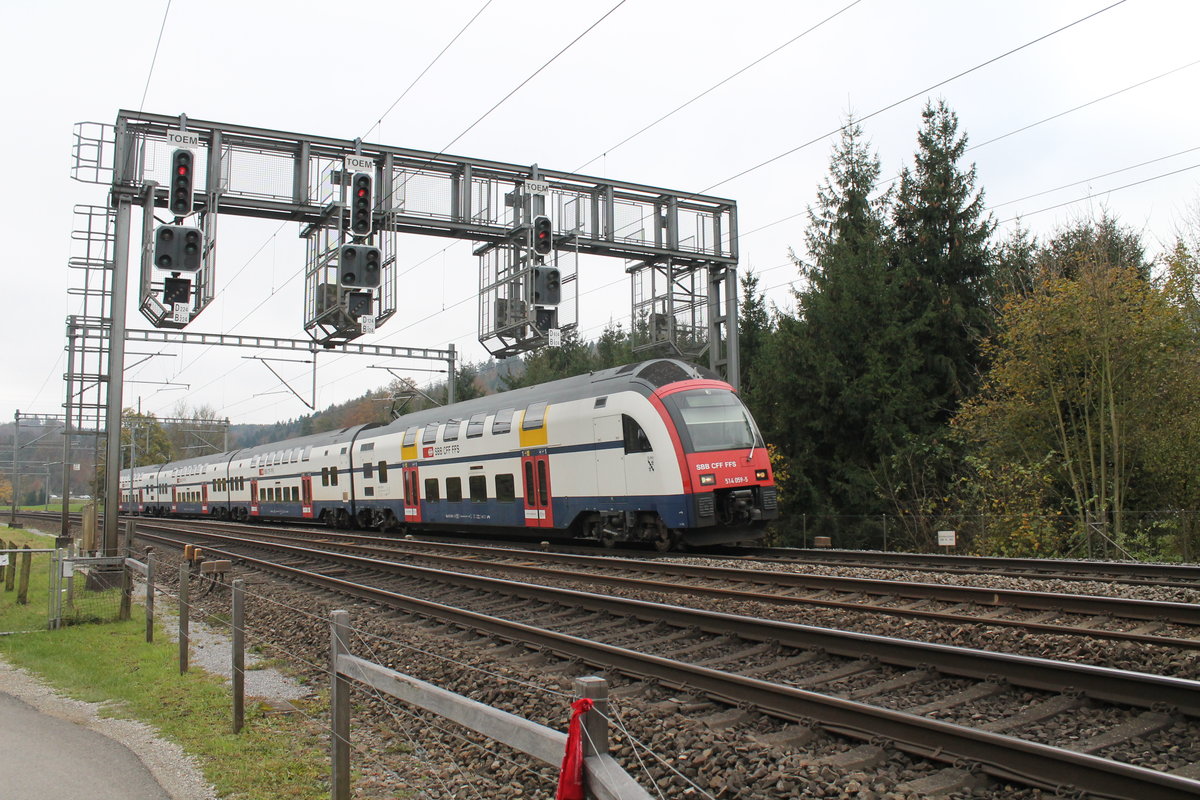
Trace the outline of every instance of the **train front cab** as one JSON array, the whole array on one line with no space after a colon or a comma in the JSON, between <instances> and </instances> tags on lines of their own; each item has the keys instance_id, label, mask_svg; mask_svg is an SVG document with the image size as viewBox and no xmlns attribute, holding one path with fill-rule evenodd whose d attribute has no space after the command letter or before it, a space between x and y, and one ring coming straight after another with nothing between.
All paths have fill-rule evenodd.
<instances>
[{"instance_id":1,"label":"train front cab","mask_svg":"<svg viewBox=\"0 0 1200 800\"><path fill-rule=\"evenodd\" d=\"M668 422L684 474L684 490L690 497L690 523L681 535L687 544L698 546L737 540L732 531L744 530L746 539L758 538L765 523L778 515L776 493L768 452L752 416L728 384L711 380L691 380L666 385L654 393L654 401Z\"/></svg>"}]
</instances>

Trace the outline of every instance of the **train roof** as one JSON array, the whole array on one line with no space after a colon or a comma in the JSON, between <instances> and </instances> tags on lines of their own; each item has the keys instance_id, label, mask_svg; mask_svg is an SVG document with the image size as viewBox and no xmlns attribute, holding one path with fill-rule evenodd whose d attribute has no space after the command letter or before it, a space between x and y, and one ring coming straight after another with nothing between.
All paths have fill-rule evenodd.
<instances>
[{"instance_id":1,"label":"train roof","mask_svg":"<svg viewBox=\"0 0 1200 800\"><path fill-rule=\"evenodd\" d=\"M245 448L226 454L227 457L243 458L297 447L315 447L338 444L352 440L359 431L369 428L378 427L379 423L367 423L333 430L257 445Z\"/></svg>"},{"instance_id":2,"label":"train roof","mask_svg":"<svg viewBox=\"0 0 1200 800\"><path fill-rule=\"evenodd\" d=\"M629 390L637 391L647 396L663 386L681 381L700 379L720 380L719 376L704 368L681 361L670 359L655 359L597 371L532 386L515 389L436 408L426 409L401 416L370 435L392 434L410 427L452 420L464 420L480 413L493 413L502 409L522 409L535 402L553 403L598 396Z\"/></svg>"}]
</instances>

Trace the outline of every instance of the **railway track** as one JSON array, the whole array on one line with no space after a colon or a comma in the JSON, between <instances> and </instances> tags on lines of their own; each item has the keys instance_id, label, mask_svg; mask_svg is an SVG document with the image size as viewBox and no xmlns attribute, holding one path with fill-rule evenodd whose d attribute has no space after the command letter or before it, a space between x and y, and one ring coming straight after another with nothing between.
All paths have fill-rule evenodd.
<instances>
[{"instance_id":1,"label":"railway track","mask_svg":"<svg viewBox=\"0 0 1200 800\"><path fill-rule=\"evenodd\" d=\"M436 568L462 571L486 568L552 582L574 582L625 590L639 590L771 604L844 610L963 625L985 624L1034 632L1200 651L1200 604L884 580L685 564L661 560L652 561L510 549L482 546L403 541L381 537L311 531L302 533L323 546L375 557L417 559ZM294 541L298 530L272 531L258 527L219 525L214 530L247 531L256 538Z\"/></svg>"},{"instance_id":2,"label":"railway track","mask_svg":"<svg viewBox=\"0 0 1200 800\"><path fill-rule=\"evenodd\" d=\"M1200 589L1200 565L1110 561L1015 558L866 551L778 548L713 548L710 554L736 557L751 561L815 564L913 570L959 574L984 574L1020 578L1039 578L1076 581L1099 581L1134 585Z\"/></svg>"},{"instance_id":3,"label":"railway track","mask_svg":"<svg viewBox=\"0 0 1200 800\"><path fill-rule=\"evenodd\" d=\"M887 738L899 750L938 760L964 759L995 776L1046 788L1069 786L1096 796L1134 798L1195 797L1200 791L1187 755L1164 753L1150 768L1130 763L1162 741L1196 741L1200 730L1200 684L1180 679L826 629L642 601L495 577L265 540L252 542L210 528L172 531L156 524L141 524L141 537L174 544L194 542L215 554L343 594L434 619L559 658L577 661L731 706L790 721L817 719L826 729L857 739Z\"/></svg>"}]
</instances>

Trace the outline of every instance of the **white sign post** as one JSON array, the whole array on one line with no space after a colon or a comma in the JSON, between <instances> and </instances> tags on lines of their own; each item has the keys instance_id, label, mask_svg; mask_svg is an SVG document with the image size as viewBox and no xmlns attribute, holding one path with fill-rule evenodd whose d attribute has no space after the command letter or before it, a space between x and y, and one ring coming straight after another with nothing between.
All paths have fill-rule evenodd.
<instances>
[{"instance_id":1,"label":"white sign post","mask_svg":"<svg viewBox=\"0 0 1200 800\"><path fill-rule=\"evenodd\" d=\"M945 531L938 531L938 545L944 547L950 548L956 546L956 531L950 530Z\"/></svg>"},{"instance_id":2,"label":"white sign post","mask_svg":"<svg viewBox=\"0 0 1200 800\"><path fill-rule=\"evenodd\" d=\"M369 174L373 173L375 163L372 158L353 155L347 155L344 159L345 167L346 171L352 173L364 172Z\"/></svg>"}]
</instances>

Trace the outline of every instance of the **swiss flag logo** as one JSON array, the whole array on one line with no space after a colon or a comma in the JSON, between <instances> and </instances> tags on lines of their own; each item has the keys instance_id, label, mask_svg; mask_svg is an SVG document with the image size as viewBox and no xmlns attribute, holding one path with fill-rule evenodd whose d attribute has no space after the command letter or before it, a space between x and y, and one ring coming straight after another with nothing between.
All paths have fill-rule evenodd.
<instances>
[{"instance_id":1,"label":"swiss flag logo","mask_svg":"<svg viewBox=\"0 0 1200 800\"><path fill-rule=\"evenodd\" d=\"M432 458L434 454L434 448L431 446L423 448L423 457L428 458Z\"/></svg>"}]
</instances>

